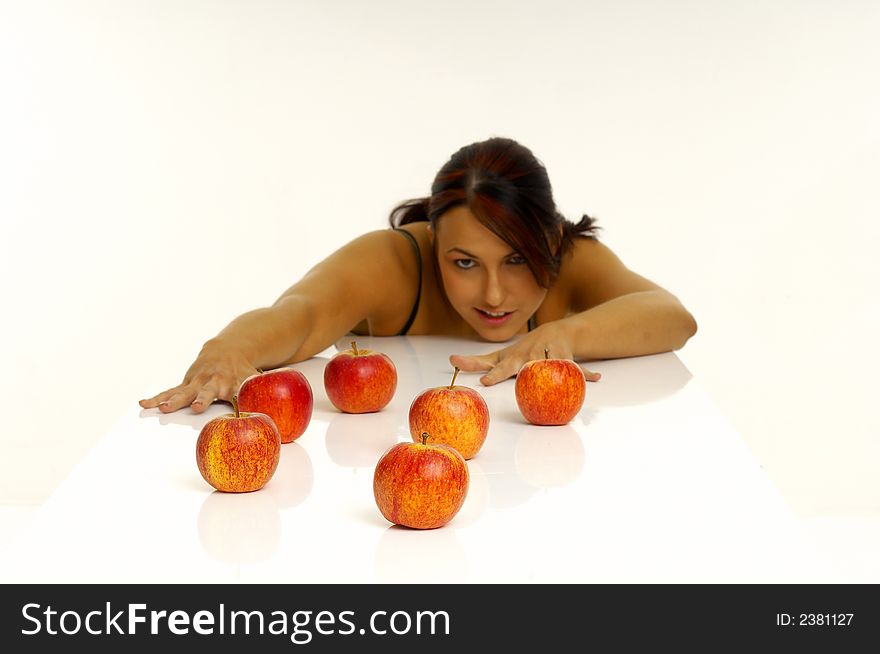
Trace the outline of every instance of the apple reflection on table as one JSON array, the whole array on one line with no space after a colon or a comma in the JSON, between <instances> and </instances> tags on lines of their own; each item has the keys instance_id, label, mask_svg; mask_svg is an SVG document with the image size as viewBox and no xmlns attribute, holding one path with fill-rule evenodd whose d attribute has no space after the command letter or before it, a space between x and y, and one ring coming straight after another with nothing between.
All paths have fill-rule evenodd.
<instances>
[{"instance_id":1,"label":"apple reflection on table","mask_svg":"<svg viewBox=\"0 0 880 654\"><path fill-rule=\"evenodd\" d=\"M463 505L450 524L453 528L463 528L476 524L489 505L490 490L488 478L479 462L476 458L467 461L469 473L469 488Z\"/></svg>"},{"instance_id":2,"label":"apple reflection on table","mask_svg":"<svg viewBox=\"0 0 880 654\"><path fill-rule=\"evenodd\" d=\"M396 525L389 525L379 538L376 546L375 557L375 572L379 581L389 583L411 583L415 578L421 583L447 583L451 580L467 578L469 571L468 559L464 548L457 536L455 525L458 515L453 521L440 528L428 530L413 529Z\"/></svg>"},{"instance_id":3,"label":"apple reflection on table","mask_svg":"<svg viewBox=\"0 0 880 654\"><path fill-rule=\"evenodd\" d=\"M568 425L541 426L529 424L522 416L507 408L496 411L502 415L490 429L489 434L481 451L471 462L478 464L485 475L491 508L506 509L523 504L531 498L537 490L564 486L576 480L583 472L585 459L584 430L596 417L597 411L585 406Z\"/></svg>"},{"instance_id":4,"label":"apple reflection on table","mask_svg":"<svg viewBox=\"0 0 880 654\"><path fill-rule=\"evenodd\" d=\"M221 562L237 565L256 563L270 558L276 551L280 540L281 528L280 512L275 499L263 491L247 493L230 493L215 491L207 496L200 509L197 521L199 540L204 550L213 558Z\"/></svg>"},{"instance_id":5,"label":"apple reflection on table","mask_svg":"<svg viewBox=\"0 0 880 654\"><path fill-rule=\"evenodd\" d=\"M409 433L400 415L387 411L366 414L351 414L337 413L330 418L325 437L325 446L330 459L338 466L351 468L355 474L361 469L368 469L371 474L382 454L399 441L410 440Z\"/></svg>"},{"instance_id":6,"label":"apple reflection on table","mask_svg":"<svg viewBox=\"0 0 880 654\"><path fill-rule=\"evenodd\" d=\"M198 514L197 525L200 543L206 552L218 561L238 565L256 563L272 557L278 549L281 532L281 512L293 508L305 501L313 488L314 474L311 460L306 450L296 442L283 444L280 461L273 477L261 490L249 493L224 493L216 490L207 496Z\"/></svg>"},{"instance_id":7,"label":"apple reflection on table","mask_svg":"<svg viewBox=\"0 0 880 654\"><path fill-rule=\"evenodd\" d=\"M552 428L529 425L524 425L517 437L514 452L514 469L518 477L532 487L546 489L565 486L578 478L583 473L585 458L585 450L580 433L570 425L557 426Z\"/></svg>"},{"instance_id":8,"label":"apple reflection on table","mask_svg":"<svg viewBox=\"0 0 880 654\"><path fill-rule=\"evenodd\" d=\"M535 492L537 488L528 484L516 473L514 455L517 437L506 430L495 429L491 426L482 450L469 463L479 465L486 483L489 506L494 509L508 509L526 502Z\"/></svg>"}]
</instances>

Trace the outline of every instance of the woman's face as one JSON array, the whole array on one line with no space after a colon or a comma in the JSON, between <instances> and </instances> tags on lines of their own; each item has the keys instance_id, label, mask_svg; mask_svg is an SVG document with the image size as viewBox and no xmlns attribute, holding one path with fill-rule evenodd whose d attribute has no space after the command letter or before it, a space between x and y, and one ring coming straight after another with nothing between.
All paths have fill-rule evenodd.
<instances>
[{"instance_id":1,"label":"woman's face","mask_svg":"<svg viewBox=\"0 0 880 654\"><path fill-rule=\"evenodd\" d=\"M435 248L444 289L451 305L484 340L498 342L509 340L520 331L545 298L548 289L540 287L523 257L481 223L466 206L458 206L443 214L436 222Z\"/></svg>"}]
</instances>

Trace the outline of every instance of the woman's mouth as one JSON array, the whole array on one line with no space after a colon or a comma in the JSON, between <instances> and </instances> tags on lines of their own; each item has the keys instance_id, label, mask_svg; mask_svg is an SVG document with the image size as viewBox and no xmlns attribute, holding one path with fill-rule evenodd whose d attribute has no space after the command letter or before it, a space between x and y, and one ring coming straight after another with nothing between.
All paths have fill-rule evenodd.
<instances>
[{"instance_id":1,"label":"woman's mouth","mask_svg":"<svg viewBox=\"0 0 880 654\"><path fill-rule=\"evenodd\" d=\"M513 313L514 312L496 311L491 311L475 308L476 312L484 323L491 326L499 326L504 324L509 320Z\"/></svg>"}]
</instances>

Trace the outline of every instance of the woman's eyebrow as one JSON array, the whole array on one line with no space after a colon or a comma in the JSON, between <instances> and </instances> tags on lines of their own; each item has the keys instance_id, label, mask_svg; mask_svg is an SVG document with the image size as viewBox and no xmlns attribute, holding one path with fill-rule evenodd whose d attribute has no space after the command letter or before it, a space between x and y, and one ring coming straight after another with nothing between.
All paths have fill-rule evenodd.
<instances>
[{"instance_id":1,"label":"woman's eyebrow","mask_svg":"<svg viewBox=\"0 0 880 654\"><path fill-rule=\"evenodd\" d=\"M468 257L476 259L478 258L476 255L472 254L461 248L457 247L454 247L447 250L447 253L458 252Z\"/></svg>"},{"instance_id":2,"label":"woman's eyebrow","mask_svg":"<svg viewBox=\"0 0 880 654\"><path fill-rule=\"evenodd\" d=\"M459 247L454 247L447 250L446 253L458 252L470 258L475 259L480 259L477 255L470 253L463 249ZM520 254L515 251L512 251L505 255L504 254L504 258Z\"/></svg>"}]
</instances>

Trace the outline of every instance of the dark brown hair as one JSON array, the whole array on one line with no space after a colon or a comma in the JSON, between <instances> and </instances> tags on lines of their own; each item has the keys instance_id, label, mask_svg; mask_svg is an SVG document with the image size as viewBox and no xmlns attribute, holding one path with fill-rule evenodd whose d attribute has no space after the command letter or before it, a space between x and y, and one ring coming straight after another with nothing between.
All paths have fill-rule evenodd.
<instances>
[{"instance_id":1,"label":"dark brown hair","mask_svg":"<svg viewBox=\"0 0 880 654\"><path fill-rule=\"evenodd\" d=\"M546 169L530 150L512 139L494 137L460 148L439 171L432 185L430 197L410 200L395 206L389 217L390 226L394 227L427 220L435 230L437 220L446 212L459 205L466 205L481 223L509 245L524 258L539 284L546 288L558 277L562 256L570 250L576 236L595 238L598 229L593 218L585 214L577 224L570 222L557 211Z\"/></svg>"}]
</instances>

